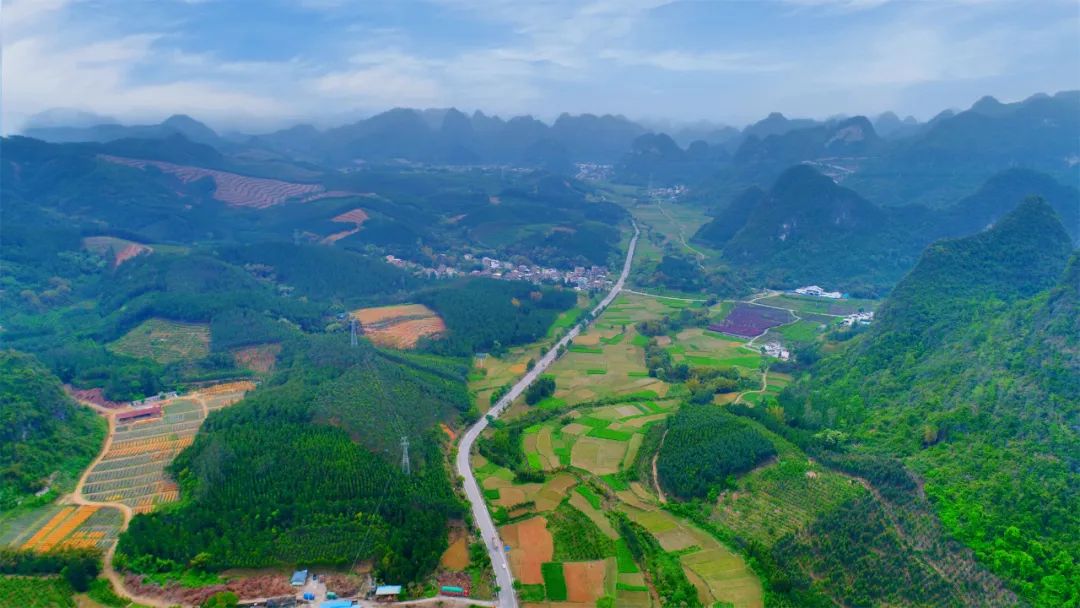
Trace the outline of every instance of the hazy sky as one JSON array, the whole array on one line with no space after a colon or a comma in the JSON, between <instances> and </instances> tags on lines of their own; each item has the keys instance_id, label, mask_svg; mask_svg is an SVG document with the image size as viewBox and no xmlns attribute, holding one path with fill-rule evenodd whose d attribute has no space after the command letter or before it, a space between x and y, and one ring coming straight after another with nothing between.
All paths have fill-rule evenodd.
<instances>
[{"instance_id":1,"label":"hazy sky","mask_svg":"<svg viewBox=\"0 0 1080 608\"><path fill-rule=\"evenodd\" d=\"M1008 102L1037 93L1080 87L1080 3L1075 0L808 0L667 2L647 0L552 1L536 0L292 0L3 0L2 115L4 132L16 132L28 116L55 107L84 109L126 121L157 121L174 112L186 112L217 127L267 128L306 120L328 125L397 106L477 109L502 115L529 113L548 120L561 112L621 113L636 119L712 120L740 125L776 110L790 115L873 114L890 109L924 119L947 107L966 107L986 93Z\"/></svg>"}]
</instances>

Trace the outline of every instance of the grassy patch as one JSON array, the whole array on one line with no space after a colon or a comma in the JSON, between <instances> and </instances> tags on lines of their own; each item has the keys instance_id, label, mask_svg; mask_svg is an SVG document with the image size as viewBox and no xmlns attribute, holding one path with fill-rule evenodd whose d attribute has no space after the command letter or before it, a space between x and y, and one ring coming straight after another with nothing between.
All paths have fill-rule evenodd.
<instances>
[{"instance_id":1,"label":"grassy patch","mask_svg":"<svg viewBox=\"0 0 1080 608\"><path fill-rule=\"evenodd\" d=\"M603 349L598 347L593 347L575 344L571 344L567 350L570 352L576 353L599 354L603 354Z\"/></svg>"},{"instance_id":2,"label":"grassy patch","mask_svg":"<svg viewBox=\"0 0 1080 608\"><path fill-rule=\"evenodd\" d=\"M536 404L534 407L544 410L554 409L558 409L565 406L567 402L563 399L554 397L547 397Z\"/></svg>"},{"instance_id":3,"label":"grassy patch","mask_svg":"<svg viewBox=\"0 0 1080 608\"><path fill-rule=\"evenodd\" d=\"M646 592L650 589L646 586L633 585L625 583L618 582L616 585L617 590L628 591L635 591Z\"/></svg>"},{"instance_id":4,"label":"grassy patch","mask_svg":"<svg viewBox=\"0 0 1080 608\"><path fill-rule=\"evenodd\" d=\"M601 338L601 342L607 345L616 345L622 342L625 337L625 333L621 333L614 336L607 338Z\"/></svg>"},{"instance_id":5,"label":"grassy patch","mask_svg":"<svg viewBox=\"0 0 1080 608\"><path fill-rule=\"evenodd\" d=\"M629 441L633 434L631 433L604 428L594 428L587 433L587 436L616 441Z\"/></svg>"},{"instance_id":6,"label":"grassy patch","mask_svg":"<svg viewBox=\"0 0 1080 608\"><path fill-rule=\"evenodd\" d=\"M561 562L548 562L541 565L541 572L543 577L548 599L552 601L566 601L567 597L567 588L563 570L563 566Z\"/></svg>"},{"instance_id":7,"label":"grassy patch","mask_svg":"<svg viewBox=\"0 0 1080 608\"><path fill-rule=\"evenodd\" d=\"M14 577L0 576L0 606L26 608L72 608L76 606L71 587L60 577Z\"/></svg>"},{"instance_id":8,"label":"grassy patch","mask_svg":"<svg viewBox=\"0 0 1080 608\"><path fill-rule=\"evenodd\" d=\"M639 569L624 539L620 538L615 543L615 550L618 572L621 574L630 574L639 572Z\"/></svg>"},{"instance_id":9,"label":"grassy patch","mask_svg":"<svg viewBox=\"0 0 1080 608\"><path fill-rule=\"evenodd\" d=\"M649 341L649 337L639 334L633 337L630 342L634 346L643 347L647 345Z\"/></svg>"},{"instance_id":10,"label":"grassy patch","mask_svg":"<svg viewBox=\"0 0 1080 608\"><path fill-rule=\"evenodd\" d=\"M579 424L593 428L605 428L610 422L610 421L588 416L582 416L573 421Z\"/></svg>"},{"instance_id":11,"label":"grassy patch","mask_svg":"<svg viewBox=\"0 0 1080 608\"><path fill-rule=\"evenodd\" d=\"M108 349L116 353L138 358L146 358L164 364L201 359L209 355L210 333L208 324L184 323L151 317L117 340L108 345Z\"/></svg>"},{"instance_id":12,"label":"grassy patch","mask_svg":"<svg viewBox=\"0 0 1080 608\"><path fill-rule=\"evenodd\" d=\"M500 492L498 488L493 488L491 489L484 489L483 492L486 499L491 500L498 500L500 497Z\"/></svg>"},{"instance_id":13,"label":"grassy patch","mask_svg":"<svg viewBox=\"0 0 1080 608\"><path fill-rule=\"evenodd\" d=\"M586 372L587 375L603 375L607 374L607 369L591 368L593 369L587 369Z\"/></svg>"},{"instance_id":14,"label":"grassy patch","mask_svg":"<svg viewBox=\"0 0 1080 608\"><path fill-rule=\"evenodd\" d=\"M721 360L715 358L695 355L685 355L685 361L690 364L697 366L712 367L716 367L722 365Z\"/></svg>"},{"instance_id":15,"label":"grassy patch","mask_svg":"<svg viewBox=\"0 0 1080 608\"><path fill-rule=\"evenodd\" d=\"M543 470L543 465L538 454L533 452L525 454L530 468L537 470Z\"/></svg>"},{"instance_id":16,"label":"grassy patch","mask_svg":"<svg viewBox=\"0 0 1080 608\"><path fill-rule=\"evenodd\" d=\"M547 517L547 527L554 541L554 559L561 561L585 561L601 559L614 555L614 544L599 528L596 524L580 511L564 501L552 512Z\"/></svg>"},{"instance_id":17,"label":"grassy patch","mask_svg":"<svg viewBox=\"0 0 1080 608\"><path fill-rule=\"evenodd\" d=\"M621 477L617 474L607 474L600 477L611 487L616 491L620 491L629 490L629 484Z\"/></svg>"},{"instance_id":18,"label":"grassy patch","mask_svg":"<svg viewBox=\"0 0 1080 608\"><path fill-rule=\"evenodd\" d=\"M544 585L540 584L521 584L518 590L518 595L523 602L541 602L545 600L546 596Z\"/></svg>"},{"instance_id":19,"label":"grassy patch","mask_svg":"<svg viewBox=\"0 0 1080 608\"><path fill-rule=\"evenodd\" d=\"M627 371L627 376L631 378L640 378L649 377L649 373L646 371Z\"/></svg>"},{"instance_id":20,"label":"grassy patch","mask_svg":"<svg viewBox=\"0 0 1080 608\"><path fill-rule=\"evenodd\" d=\"M602 500L590 486L583 484L576 486L575 491L582 495L594 509L601 510Z\"/></svg>"},{"instance_id":21,"label":"grassy patch","mask_svg":"<svg viewBox=\"0 0 1080 608\"><path fill-rule=\"evenodd\" d=\"M810 321L800 321L790 325L783 326L777 329L780 334L789 340L796 342L812 342L817 338L819 323Z\"/></svg>"}]
</instances>

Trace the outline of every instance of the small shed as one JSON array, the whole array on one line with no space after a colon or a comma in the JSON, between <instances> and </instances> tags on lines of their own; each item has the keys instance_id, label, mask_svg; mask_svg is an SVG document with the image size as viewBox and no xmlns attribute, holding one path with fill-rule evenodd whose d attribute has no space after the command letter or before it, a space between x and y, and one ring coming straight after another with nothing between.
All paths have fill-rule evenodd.
<instances>
[{"instance_id":1,"label":"small shed","mask_svg":"<svg viewBox=\"0 0 1080 608\"><path fill-rule=\"evenodd\" d=\"M308 574L308 570L301 570L299 571L295 571L291 577L290 584L295 587L303 586L307 582Z\"/></svg>"},{"instance_id":2,"label":"small shed","mask_svg":"<svg viewBox=\"0 0 1080 608\"><path fill-rule=\"evenodd\" d=\"M119 423L129 422L135 420L161 416L162 410L161 405L151 406L152 407L134 408L116 413L116 421Z\"/></svg>"},{"instance_id":3,"label":"small shed","mask_svg":"<svg viewBox=\"0 0 1080 608\"><path fill-rule=\"evenodd\" d=\"M401 592L402 588L400 585L379 585L375 591L375 597L376 601L396 601Z\"/></svg>"}]
</instances>

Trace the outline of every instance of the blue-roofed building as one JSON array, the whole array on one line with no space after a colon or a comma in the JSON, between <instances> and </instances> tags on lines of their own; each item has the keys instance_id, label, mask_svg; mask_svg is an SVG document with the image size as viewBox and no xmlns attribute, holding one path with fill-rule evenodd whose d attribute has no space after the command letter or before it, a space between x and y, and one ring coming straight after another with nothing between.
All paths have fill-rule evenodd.
<instances>
[{"instance_id":1,"label":"blue-roofed building","mask_svg":"<svg viewBox=\"0 0 1080 608\"><path fill-rule=\"evenodd\" d=\"M298 571L295 571L292 576L290 582L292 586L296 587L303 586L307 582L308 574L308 570L302 570Z\"/></svg>"},{"instance_id":2,"label":"blue-roofed building","mask_svg":"<svg viewBox=\"0 0 1080 608\"><path fill-rule=\"evenodd\" d=\"M334 600L328 600L323 602L319 604L319 608L350 608L354 605L352 600L336 599Z\"/></svg>"}]
</instances>

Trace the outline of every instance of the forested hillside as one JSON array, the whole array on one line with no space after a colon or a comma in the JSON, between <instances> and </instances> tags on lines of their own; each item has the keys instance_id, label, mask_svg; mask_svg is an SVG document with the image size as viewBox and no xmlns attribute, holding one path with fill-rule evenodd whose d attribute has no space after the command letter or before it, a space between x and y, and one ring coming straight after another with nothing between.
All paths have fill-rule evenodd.
<instances>
[{"instance_id":1,"label":"forested hillside","mask_svg":"<svg viewBox=\"0 0 1080 608\"><path fill-rule=\"evenodd\" d=\"M808 284L819 284L855 294L878 295L886 293L915 263L922 248L936 238L963 236L986 229L1027 196L1046 196L1062 219L1069 218L1074 225L1080 214L1080 195L1075 188L1063 186L1045 174L1016 169L997 174L975 193L942 210L932 210L919 206L879 207L806 165L799 165L784 172L767 193L753 186L737 196L710 221L702 226L693 239L708 246L723 249L725 259L751 279L776 287L791 288Z\"/></svg>"},{"instance_id":2,"label":"forested hillside","mask_svg":"<svg viewBox=\"0 0 1080 608\"><path fill-rule=\"evenodd\" d=\"M184 451L171 466L182 487L182 502L176 508L136 517L119 542L117 564L141 573L202 569L213 571L237 567L317 565L341 566L371 559L382 579L405 583L431 572L446 545L446 518L460 516L463 510L453 492L439 442L443 436L434 423L451 420L468 406L463 367L432 359L416 360L383 354L369 346L349 347L347 341L329 338L308 338L287 346L288 365L270 382L240 404L210 415L193 446ZM397 445L401 435L409 435L412 448L412 476L407 476L396 466L401 457Z\"/></svg>"},{"instance_id":3,"label":"forested hillside","mask_svg":"<svg viewBox=\"0 0 1080 608\"><path fill-rule=\"evenodd\" d=\"M1080 408L1080 322L1077 291L1080 281L1077 259L1054 211L1045 202L1027 201L986 233L933 245L881 309L879 323L840 353L822 360L812 375L781 395L785 418L792 425L814 431L831 430L849 434L851 451L895 455L925 480L925 491L949 533L972 548L980 561L1005 580L1024 597L1042 607L1070 605L1080 600L1078 557L1080 485L1076 474L1080 444L1076 431Z\"/></svg>"},{"instance_id":4,"label":"forested hillside","mask_svg":"<svg viewBox=\"0 0 1080 608\"><path fill-rule=\"evenodd\" d=\"M69 485L99 450L104 439L104 422L87 408L77 405L64 392L57 378L31 356L14 351L0 351L0 512L12 508L33 494L57 485Z\"/></svg>"},{"instance_id":5,"label":"forested hillside","mask_svg":"<svg viewBox=\"0 0 1080 608\"><path fill-rule=\"evenodd\" d=\"M437 353L453 355L466 355L493 350L499 353L511 346L527 343L543 337L558 315L576 304L577 293L568 289L541 288L527 283L479 279L466 279L419 294L417 299L432 308L442 316L449 330L445 337L429 342L428 348Z\"/></svg>"}]
</instances>

